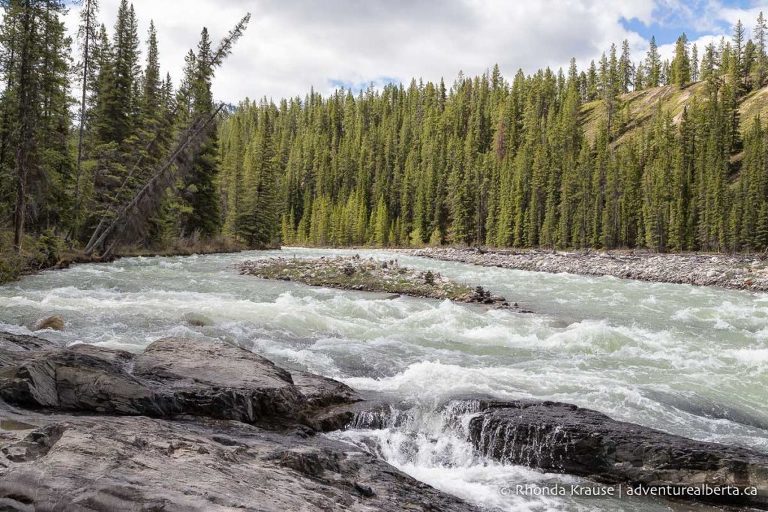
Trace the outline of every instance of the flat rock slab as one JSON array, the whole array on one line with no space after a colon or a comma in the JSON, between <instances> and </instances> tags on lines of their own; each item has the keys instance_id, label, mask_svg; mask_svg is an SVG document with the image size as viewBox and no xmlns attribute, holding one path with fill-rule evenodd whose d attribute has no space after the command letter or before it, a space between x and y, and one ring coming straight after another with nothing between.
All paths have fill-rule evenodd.
<instances>
[{"instance_id":1,"label":"flat rock slab","mask_svg":"<svg viewBox=\"0 0 768 512\"><path fill-rule=\"evenodd\" d=\"M38 351L55 348L55 344L42 338L34 336L13 334L0 332L0 368L8 366L26 358L31 354Z\"/></svg>"},{"instance_id":2,"label":"flat rock slab","mask_svg":"<svg viewBox=\"0 0 768 512\"><path fill-rule=\"evenodd\" d=\"M350 403L361 400L353 390L334 380L332 385L318 377L311 381L307 376L304 386L296 386L290 373L258 355L229 344L207 340L168 338L151 343L142 355L88 345L78 345L67 348L38 344L23 338L6 340L0 344L0 398L10 403L29 408L37 408L170 418L181 415L189 415L242 421L248 423L277 423L308 421L315 410L322 408L324 416L328 405ZM318 396L325 396L323 403L318 403Z\"/></svg>"},{"instance_id":3,"label":"flat rock slab","mask_svg":"<svg viewBox=\"0 0 768 512\"><path fill-rule=\"evenodd\" d=\"M214 512L235 510L280 512L289 511L399 511L404 510L470 512L478 509L407 476L369 453L321 436L304 437L297 434L272 432L231 420L172 421L145 417L111 416L36 416L25 415L25 420L45 424L29 430L0 431L0 510L29 511L145 511L149 510Z\"/></svg>"},{"instance_id":4,"label":"flat rock slab","mask_svg":"<svg viewBox=\"0 0 768 512\"><path fill-rule=\"evenodd\" d=\"M564 403L533 401L500 401L480 400L474 407L477 412L469 421L469 436L472 443L483 454L499 461L587 477L605 483L620 483L650 487L707 485L714 487L735 486L741 488L756 487L758 496L736 496L712 497L712 501L768 508L768 455L741 447L696 441L638 425L614 420L599 412Z\"/></svg>"}]
</instances>

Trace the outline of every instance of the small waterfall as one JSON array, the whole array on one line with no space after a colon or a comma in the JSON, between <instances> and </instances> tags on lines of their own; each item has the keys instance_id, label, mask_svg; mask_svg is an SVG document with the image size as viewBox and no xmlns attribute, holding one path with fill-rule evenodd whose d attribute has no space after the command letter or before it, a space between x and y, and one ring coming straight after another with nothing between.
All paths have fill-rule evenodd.
<instances>
[{"instance_id":1,"label":"small waterfall","mask_svg":"<svg viewBox=\"0 0 768 512\"><path fill-rule=\"evenodd\" d=\"M435 406L415 405L409 408L397 408L390 405L358 413L350 424L347 431L341 434L346 439L363 446L389 461L402 465L411 464L425 465L429 467L453 467L483 463L481 454L479 457L469 441L469 425L471 420L478 412L480 405L479 400L454 400Z\"/></svg>"},{"instance_id":2,"label":"small waterfall","mask_svg":"<svg viewBox=\"0 0 768 512\"><path fill-rule=\"evenodd\" d=\"M479 463L485 460L543 469L556 472L561 471L572 441L567 430L560 425L518 422L514 415L502 419L482 413L486 405L482 400L452 400L433 407L418 405L401 410L390 405L358 413L349 426L350 431L366 433L383 438L385 446L376 451L385 452L404 463L415 457L448 465L469 460ZM468 449L473 456L468 457Z\"/></svg>"},{"instance_id":3,"label":"small waterfall","mask_svg":"<svg viewBox=\"0 0 768 512\"><path fill-rule=\"evenodd\" d=\"M519 464L534 468L539 468L551 471L559 471L563 469L563 462L568 453L572 441L567 431L560 425L521 423L510 421L502 421L491 416L474 417L469 433L472 444L483 456L496 460L504 464Z\"/></svg>"},{"instance_id":4,"label":"small waterfall","mask_svg":"<svg viewBox=\"0 0 768 512\"><path fill-rule=\"evenodd\" d=\"M585 506L576 499L548 495L547 490L557 485L580 484L581 479L554 471L550 473L531 468L540 465L550 469L558 453L553 447L561 444L566 434L561 429L528 431L522 426L491 421L482 413L488 407L488 401L459 399L435 404L420 404L399 408L388 406L357 414L347 430L329 434L375 454L406 473L433 486L474 502L490 510L508 511L615 510L608 501ZM522 487L527 492L517 492Z\"/></svg>"}]
</instances>

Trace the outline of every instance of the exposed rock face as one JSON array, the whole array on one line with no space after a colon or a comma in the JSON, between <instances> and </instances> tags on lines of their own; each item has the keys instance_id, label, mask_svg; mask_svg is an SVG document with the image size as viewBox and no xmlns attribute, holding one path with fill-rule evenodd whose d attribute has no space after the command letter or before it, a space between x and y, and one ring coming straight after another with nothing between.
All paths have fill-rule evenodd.
<instances>
[{"instance_id":1,"label":"exposed rock face","mask_svg":"<svg viewBox=\"0 0 768 512\"><path fill-rule=\"evenodd\" d=\"M62 317L58 315L54 315L49 317L39 319L34 325L32 330L37 331L46 329L50 329L54 330L59 331L63 330L65 325Z\"/></svg>"},{"instance_id":2,"label":"exposed rock face","mask_svg":"<svg viewBox=\"0 0 768 512\"><path fill-rule=\"evenodd\" d=\"M599 412L557 402L523 401L480 401L476 406L478 413L469 421L469 437L474 446L484 454L500 461L587 477L606 483L620 483L648 486L694 486L698 485L756 487L759 496L728 496L712 500L735 504L768 508L768 455L743 448L695 441L637 425L614 420Z\"/></svg>"},{"instance_id":3,"label":"exposed rock face","mask_svg":"<svg viewBox=\"0 0 768 512\"><path fill-rule=\"evenodd\" d=\"M0 332L0 369L11 365L30 356L33 352L56 347L52 343L44 339L33 336L21 335Z\"/></svg>"},{"instance_id":4,"label":"exposed rock face","mask_svg":"<svg viewBox=\"0 0 768 512\"><path fill-rule=\"evenodd\" d=\"M291 374L253 353L225 344L200 340L166 339L153 343L140 355L90 346L61 347L30 336L0 335L0 397L0 455L0 510L36 511L125 510L205 511L234 510L283 511L287 510L368 511L432 510L469 511L477 509L409 477L369 453L316 434L318 428L338 428L361 398L352 390L339 382L305 373Z\"/></svg>"},{"instance_id":5,"label":"exposed rock face","mask_svg":"<svg viewBox=\"0 0 768 512\"><path fill-rule=\"evenodd\" d=\"M610 276L647 281L712 286L759 291L768 291L768 262L763 255L661 254L641 251L579 252L557 252L537 250L490 250L443 248L427 248L416 250L407 250L410 254L441 260L462 262L486 266L555 273L567 273L597 276Z\"/></svg>"}]
</instances>

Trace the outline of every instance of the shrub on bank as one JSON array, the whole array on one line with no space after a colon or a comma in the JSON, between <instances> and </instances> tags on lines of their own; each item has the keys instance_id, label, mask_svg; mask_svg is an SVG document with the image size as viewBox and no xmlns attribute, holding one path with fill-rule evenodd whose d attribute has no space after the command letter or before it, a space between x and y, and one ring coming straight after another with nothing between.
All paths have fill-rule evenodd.
<instances>
[{"instance_id":1,"label":"shrub on bank","mask_svg":"<svg viewBox=\"0 0 768 512\"><path fill-rule=\"evenodd\" d=\"M64 246L64 240L50 232L35 237L26 235L22 244L22 251L18 254L13 248L13 234L8 231L1 231L0 236L0 284L15 280L25 273L41 270L55 266L60 261Z\"/></svg>"}]
</instances>

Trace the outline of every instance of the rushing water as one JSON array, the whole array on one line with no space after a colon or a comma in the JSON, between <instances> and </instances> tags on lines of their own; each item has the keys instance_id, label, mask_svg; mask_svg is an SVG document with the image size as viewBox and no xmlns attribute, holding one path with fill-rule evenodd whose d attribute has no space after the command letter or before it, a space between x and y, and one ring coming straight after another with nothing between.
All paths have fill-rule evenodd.
<instances>
[{"instance_id":1,"label":"rushing water","mask_svg":"<svg viewBox=\"0 0 768 512\"><path fill-rule=\"evenodd\" d=\"M384 251L288 249L283 251L165 258L128 258L109 264L79 265L64 271L46 272L0 288L0 330L22 332L42 315L61 314L68 324L63 332L43 331L46 338L138 351L153 340L170 335L223 338L258 352L287 367L301 368L341 380L358 389L385 392L414 404L407 422L382 429L353 429L338 436L374 450L401 469L430 484L484 506L506 510L690 510L684 506L654 501L594 499L499 492L520 483L543 489L555 483L578 483L579 479L491 462L477 456L462 436L461 422L437 406L454 396L489 395L501 398L548 398L597 409L617 418L697 439L743 445L768 452L768 295L708 288L488 268L422 259ZM279 255L313 256L354 253L399 261L407 266L436 269L444 275L474 285L482 285L535 312L524 314L435 301L306 287L295 283L264 281L238 274L233 265L241 260ZM202 314L212 325L194 328L184 318Z\"/></svg>"}]
</instances>

